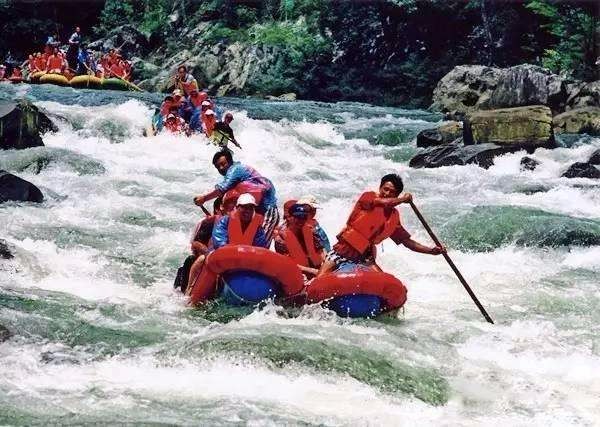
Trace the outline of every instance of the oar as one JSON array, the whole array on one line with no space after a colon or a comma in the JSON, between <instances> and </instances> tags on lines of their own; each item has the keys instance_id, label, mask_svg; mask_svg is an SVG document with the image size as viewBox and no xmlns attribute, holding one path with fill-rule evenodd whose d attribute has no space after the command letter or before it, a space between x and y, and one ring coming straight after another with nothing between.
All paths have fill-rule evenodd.
<instances>
[{"instance_id":1,"label":"oar","mask_svg":"<svg viewBox=\"0 0 600 427\"><path fill-rule=\"evenodd\" d=\"M211 215L209 211L204 207L205 206L201 204L200 207L206 216L210 216Z\"/></svg>"},{"instance_id":2,"label":"oar","mask_svg":"<svg viewBox=\"0 0 600 427\"><path fill-rule=\"evenodd\" d=\"M494 322L480 302L464 278L447 253L442 253L445 259L465 289L488 323L494 324ZM418 209L412 201L409 202L411 207L422 224L436 245L441 247L442 245Z\"/></svg>"}]
</instances>

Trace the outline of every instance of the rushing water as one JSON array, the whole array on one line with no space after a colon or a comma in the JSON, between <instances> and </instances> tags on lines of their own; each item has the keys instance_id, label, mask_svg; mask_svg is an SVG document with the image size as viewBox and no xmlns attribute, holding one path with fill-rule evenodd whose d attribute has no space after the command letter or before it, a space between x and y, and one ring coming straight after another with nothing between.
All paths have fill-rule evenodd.
<instances>
[{"instance_id":1,"label":"rushing water","mask_svg":"<svg viewBox=\"0 0 600 427\"><path fill-rule=\"evenodd\" d=\"M187 252L189 231L202 215L191 198L211 188L220 177L210 163L214 150L199 137L141 136L158 96L75 90L43 86L2 86L0 97L27 96L49 112L60 131L44 135L45 148L0 152L0 166L38 185L47 197L43 204L0 204L0 234L12 247L15 259L0 262L0 323L15 334L0 346L0 425L115 423L198 425L596 425L600 419L600 185L592 180L559 178L569 163L586 159L600 144L600 139L572 137L566 147L534 153L543 164L533 172L519 172L520 153L504 156L489 171L473 166L418 170L407 168L408 159L416 152L415 133L441 120L441 116L422 111L386 108L350 103L328 104L308 102L283 103L234 99L221 100L235 114L234 129L244 148L235 157L254 166L276 184L280 202L311 192L321 200L319 219L331 237L339 230L357 194L375 186L382 175L395 170L404 177L407 189L448 246L451 255L497 323L486 324L442 258L416 254L387 242L379 249L381 266L405 281L410 300L398 319L344 320L318 306L288 311L270 303L258 310L236 310L215 304L195 310L186 307L184 298L172 289L173 274ZM403 221L418 241L429 240L410 210L402 207Z\"/></svg>"}]
</instances>

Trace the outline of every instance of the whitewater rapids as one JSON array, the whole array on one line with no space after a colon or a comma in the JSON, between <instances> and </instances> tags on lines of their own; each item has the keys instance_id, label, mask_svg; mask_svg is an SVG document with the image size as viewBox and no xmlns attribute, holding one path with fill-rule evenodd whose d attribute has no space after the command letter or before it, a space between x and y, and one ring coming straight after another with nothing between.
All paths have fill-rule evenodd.
<instances>
[{"instance_id":1,"label":"whitewater rapids","mask_svg":"<svg viewBox=\"0 0 600 427\"><path fill-rule=\"evenodd\" d=\"M202 215L191 198L212 188L220 177L210 163L214 150L202 137L141 136L159 97L23 86L17 95L29 96L57 122L60 131L44 135L44 148L0 152L0 167L38 185L47 197L42 205L7 203L0 205L0 237L8 242L16 258L0 262L0 321L14 336L0 346L0 425L116 423L198 425L540 425L597 425L600 413L600 186L596 180L559 178L568 164L586 159L600 144L599 138L581 137L559 149L535 151L541 166L533 172L518 170L522 152L501 157L489 171L473 166L418 170L406 166L415 151L415 133L442 121L441 116L424 111L387 108L358 104L288 103L227 99L222 104L234 113L233 129L244 150L235 150L235 158L254 167L276 184L279 202L308 193L316 195L322 205L317 217L332 239L342 225L358 193L376 188L383 173L399 172L416 203L450 249L451 255L497 324L487 325L442 258L412 253L387 241L379 249L381 267L399 277L408 288L408 303L398 319L344 320L317 306L291 312L270 304L260 310L241 312L218 306L192 311L172 286L175 270L186 255L190 231ZM402 222L418 241L429 243L428 237L408 207L401 207ZM3 87L0 92L5 99L16 96L14 87Z\"/></svg>"}]
</instances>

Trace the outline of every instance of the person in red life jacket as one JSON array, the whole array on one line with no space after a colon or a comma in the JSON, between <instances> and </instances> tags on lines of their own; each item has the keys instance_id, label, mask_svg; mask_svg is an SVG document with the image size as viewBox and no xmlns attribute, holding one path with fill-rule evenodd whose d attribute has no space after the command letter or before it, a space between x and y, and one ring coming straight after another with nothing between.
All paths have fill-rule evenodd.
<instances>
[{"instance_id":1,"label":"person in red life jacket","mask_svg":"<svg viewBox=\"0 0 600 427\"><path fill-rule=\"evenodd\" d=\"M172 94L173 98L173 105L177 107L178 110L183 104L185 100L185 99L182 95L182 91L178 89L175 89Z\"/></svg>"},{"instance_id":2,"label":"person in red life jacket","mask_svg":"<svg viewBox=\"0 0 600 427\"><path fill-rule=\"evenodd\" d=\"M209 253L211 245L211 237L215 222L224 215L222 208L221 198L216 198L213 204L213 215L207 216L198 222L192 234L190 243L191 245L191 254L185 260L182 266L178 269L174 285L175 288L180 288L182 293L185 293L189 282L189 278L195 278L200 272L206 256Z\"/></svg>"},{"instance_id":3,"label":"person in red life jacket","mask_svg":"<svg viewBox=\"0 0 600 427\"><path fill-rule=\"evenodd\" d=\"M354 207L343 230L337 235L337 242L327 256L317 275L320 276L327 273L346 263L361 264L370 266L375 270L380 270L375 263L375 245L382 242L389 237L397 244L401 244L413 251L426 254L437 255L444 253L446 249L440 246L429 247L414 241L401 224L399 213L395 207L400 204L412 202L412 196L409 192L400 196L403 190L403 181L397 174L388 174L381 179L379 192L370 191L363 193Z\"/></svg>"},{"instance_id":4,"label":"person in red life jacket","mask_svg":"<svg viewBox=\"0 0 600 427\"><path fill-rule=\"evenodd\" d=\"M176 87L182 91L185 96L189 96L192 90L198 90L198 84L195 78L188 71L186 65L182 65L178 67L176 78Z\"/></svg>"},{"instance_id":5,"label":"person in red life jacket","mask_svg":"<svg viewBox=\"0 0 600 427\"><path fill-rule=\"evenodd\" d=\"M38 52L34 54L33 62L33 66L30 72L31 73L45 71L45 61L43 58L41 53L39 52Z\"/></svg>"},{"instance_id":6,"label":"person in red life jacket","mask_svg":"<svg viewBox=\"0 0 600 427\"><path fill-rule=\"evenodd\" d=\"M172 107L176 107L174 101L173 96L171 95L167 95L164 99L161 105L160 110L160 114L165 118L168 116L170 112Z\"/></svg>"},{"instance_id":7,"label":"person in red life jacket","mask_svg":"<svg viewBox=\"0 0 600 427\"><path fill-rule=\"evenodd\" d=\"M285 225L279 227L277 234L274 240L276 252L290 257L296 262L303 273L310 277L314 277L325 258L326 252L321 243L321 238L315 228L315 223L310 219L311 211L307 205L296 204L290 206L288 220Z\"/></svg>"},{"instance_id":8,"label":"person in red life jacket","mask_svg":"<svg viewBox=\"0 0 600 427\"><path fill-rule=\"evenodd\" d=\"M210 109L209 109L205 111L202 121L202 126L203 130L206 135L206 136L210 138L212 134L215 127L216 121L216 119L214 111Z\"/></svg>"},{"instance_id":9,"label":"person in red life jacket","mask_svg":"<svg viewBox=\"0 0 600 427\"><path fill-rule=\"evenodd\" d=\"M5 80L6 76L6 66L2 64L0 64L0 80Z\"/></svg>"},{"instance_id":10,"label":"person in red life jacket","mask_svg":"<svg viewBox=\"0 0 600 427\"><path fill-rule=\"evenodd\" d=\"M205 92L201 92L197 89L194 89L190 92L188 100L191 105L195 108L201 108L201 106L202 102L206 100L208 96Z\"/></svg>"},{"instance_id":11,"label":"person in red life jacket","mask_svg":"<svg viewBox=\"0 0 600 427\"><path fill-rule=\"evenodd\" d=\"M16 82L21 82L23 79L23 75L20 66L15 66L13 69L11 76L10 75L9 80Z\"/></svg>"},{"instance_id":12,"label":"person in red life jacket","mask_svg":"<svg viewBox=\"0 0 600 427\"><path fill-rule=\"evenodd\" d=\"M319 210L319 205L315 197L311 195L303 195L297 202L298 205L304 206L307 210L309 214L308 222L314 227L315 233L319 236L321 247L322 245L327 253L331 250L331 247L329 239L325 231L320 225L316 219L317 208Z\"/></svg>"},{"instance_id":13,"label":"person in red life jacket","mask_svg":"<svg viewBox=\"0 0 600 427\"><path fill-rule=\"evenodd\" d=\"M123 64L123 60L118 59L114 61L113 61L108 71L110 77L116 77L122 79L126 79L127 73L127 72Z\"/></svg>"},{"instance_id":14,"label":"person in red life jacket","mask_svg":"<svg viewBox=\"0 0 600 427\"><path fill-rule=\"evenodd\" d=\"M218 220L213 228L212 239L213 245L215 250L228 244L237 245L247 245L268 248L269 244L265 231L262 226L263 220L263 216L256 212L257 204L255 198L250 194L246 193L239 196L236 207L230 214L223 217Z\"/></svg>"},{"instance_id":15,"label":"person in red life jacket","mask_svg":"<svg viewBox=\"0 0 600 427\"><path fill-rule=\"evenodd\" d=\"M183 119L171 113L167 117L164 123L164 128L170 132L176 134L187 133L187 125Z\"/></svg>"},{"instance_id":16,"label":"person in red life jacket","mask_svg":"<svg viewBox=\"0 0 600 427\"><path fill-rule=\"evenodd\" d=\"M31 74L35 72L35 56L33 55L29 55L27 60L22 64L22 68L27 67L27 71Z\"/></svg>"},{"instance_id":17,"label":"person in red life jacket","mask_svg":"<svg viewBox=\"0 0 600 427\"><path fill-rule=\"evenodd\" d=\"M59 49L55 47L52 54L48 58L46 64L45 71L49 73L62 74L64 67L64 63L65 61L63 56L59 54Z\"/></svg>"},{"instance_id":18,"label":"person in red life jacket","mask_svg":"<svg viewBox=\"0 0 600 427\"><path fill-rule=\"evenodd\" d=\"M229 151L219 151L213 156L212 163L218 171L224 177L222 182L217 184L214 190L194 198L194 204L200 205L207 201L223 195L243 182L248 193L257 193L263 195L258 203L257 212L264 216L263 228L266 234L267 240L270 244L274 230L278 224L280 216L277 207L276 191L272 182L268 179L260 174L252 167L233 161L233 154Z\"/></svg>"}]
</instances>

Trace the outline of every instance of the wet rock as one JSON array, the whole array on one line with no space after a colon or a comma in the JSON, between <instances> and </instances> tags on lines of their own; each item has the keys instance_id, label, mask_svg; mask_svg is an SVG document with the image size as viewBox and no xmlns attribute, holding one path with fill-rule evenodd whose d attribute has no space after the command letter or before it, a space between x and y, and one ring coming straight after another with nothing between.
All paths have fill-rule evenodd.
<instances>
[{"instance_id":1,"label":"wet rock","mask_svg":"<svg viewBox=\"0 0 600 427\"><path fill-rule=\"evenodd\" d=\"M560 114L553 118L554 133L569 133L580 134L585 133L591 135L600 135L600 107L584 107L582 108L576 108Z\"/></svg>"},{"instance_id":2,"label":"wet rock","mask_svg":"<svg viewBox=\"0 0 600 427\"><path fill-rule=\"evenodd\" d=\"M9 339L12 335L12 334L7 328L0 324L0 343L5 341Z\"/></svg>"},{"instance_id":3,"label":"wet rock","mask_svg":"<svg viewBox=\"0 0 600 427\"><path fill-rule=\"evenodd\" d=\"M597 150L593 153L588 161L588 163L592 164L593 165L600 165L600 149L598 150Z\"/></svg>"},{"instance_id":4,"label":"wet rock","mask_svg":"<svg viewBox=\"0 0 600 427\"><path fill-rule=\"evenodd\" d=\"M498 84L502 72L499 68L489 67L478 65L464 65L455 67L438 82L433 94L433 103L431 107L434 110L443 112L449 117L459 120L463 118L466 113L479 109L481 105L487 101Z\"/></svg>"},{"instance_id":5,"label":"wet rock","mask_svg":"<svg viewBox=\"0 0 600 427\"><path fill-rule=\"evenodd\" d=\"M446 113L447 117L460 120L473 111L484 109L508 108L531 105L546 105L556 112L563 111L569 97L569 88L570 80L554 74L543 68L529 64L523 64L504 69L477 65L465 65L456 67L440 80L434 91L432 109Z\"/></svg>"},{"instance_id":6,"label":"wet rock","mask_svg":"<svg viewBox=\"0 0 600 427\"><path fill-rule=\"evenodd\" d=\"M569 100L567 110L588 107L600 107L600 80L596 80L596 81L581 85L574 90L572 95Z\"/></svg>"},{"instance_id":7,"label":"wet rock","mask_svg":"<svg viewBox=\"0 0 600 427\"><path fill-rule=\"evenodd\" d=\"M497 156L521 150L521 147L508 145L504 146L489 143L472 145L463 145L458 142L452 143L430 148L412 158L409 163L409 167L420 168L433 168L445 166L475 164L488 169L493 163L493 159Z\"/></svg>"},{"instance_id":8,"label":"wet rock","mask_svg":"<svg viewBox=\"0 0 600 427\"><path fill-rule=\"evenodd\" d=\"M464 134L465 144L493 143L503 146L538 147L549 147L554 145L551 110L544 105L510 108L475 112L470 114L464 125Z\"/></svg>"},{"instance_id":9,"label":"wet rock","mask_svg":"<svg viewBox=\"0 0 600 427\"><path fill-rule=\"evenodd\" d=\"M278 96L268 95L265 98L269 100L282 101L294 101L297 99L297 95L294 93L286 93Z\"/></svg>"},{"instance_id":10,"label":"wet rock","mask_svg":"<svg viewBox=\"0 0 600 427\"><path fill-rule=\"evenodd\" d=\"M420 132L417 136L417 146L423 148L448 144L461 137L463 132L463 126L462 122L452 121L433 129L427 129Z\"/></svg>"},{"instance_id":11,"label":"wet rock","mask_svg":"<svg viewBox=\"0 0 600 427\"><path fill-rule=\"evenodd\" d=\"M7 259L11 259L15 256L10 252L8 245L5 241L0 239L0 258Z\"/></svg>"},{"instance_id":12,"label":"wet rock","mask_svg":"<svg viewBox=\"0 0 600 427\"><path fill-rule=\"evenodd\" d=\"M498 84L491 95L489 100L484 104L488 108L502 108L542 104L548 106L554 111L563 111L568 97L567 85L568 79L555 74L544 68L529 64L522 64L503 70Z\"/></svg>"},{"instance_id":13,"label":"wet rock","mask_svg":"<svg viewBox=\"0 0 600 427\"><path fill-rule=\"evenodd\" d=\"M21 201L42 203L44 197L41 191L34 185L29 182L0 169L0 203L8 201Z\"/></svg>"},{"instance_id":14,"label":"wet rock","mask_svg":"<svg viewBox=\"0 0 600 427\"><path fill-rule=\"evenodd\" d=\"M522 171L526 170L531 171L535 170L537 166L539 166L540 162L528 156L525 156L521 159L520 164L520 170Z\"/></svg>"},{"instance_id":15,"label":"wet rock","mask_svg":"<svg viewBox=\"0 0 600 427\"><path fill-rule=\"evenodd\" d=\"M561 176L568 178L587 178L600 179L600 170L590 163L576 162L568 168L566 172Z\"/></svg>"},{"instance_id":16,"label":"wet rock","mask_svg":"<svg viewBox=\"0 0 600 427\"><path fill-rule=\"evenodd\" d=\"M10 101L0 101L0 149L22 149L31 147L42 146L43 144L40 134L44 133L51 130L56 132L57 129L50 119L36 107L29 102L23 100L18 102Z\"/></svg>"},{"instance_id":17,"label":"wet rock","mask_svg":"<svg viewBox=\"0 0 600 427\"><path fill-rule=\"evenodd\" d=\"M127 24L115 28L104 38L88 44L88 48L97 51L105 52L111 49L119 49L121 54L126 58L130 58L134 56L139 56L148 53L152 41L142 32L132 25Z\"/></svg>"}]
</instances>

